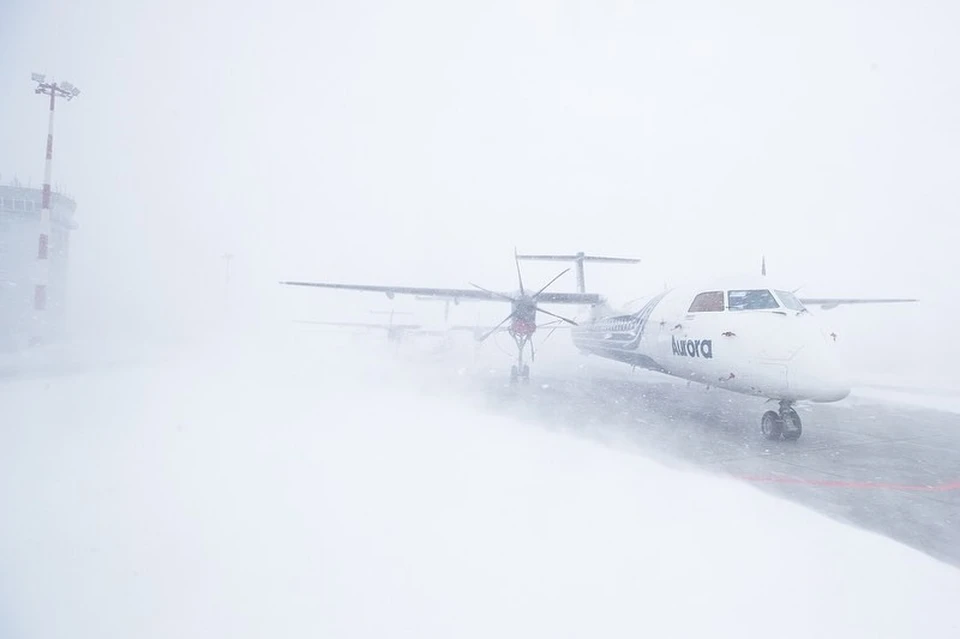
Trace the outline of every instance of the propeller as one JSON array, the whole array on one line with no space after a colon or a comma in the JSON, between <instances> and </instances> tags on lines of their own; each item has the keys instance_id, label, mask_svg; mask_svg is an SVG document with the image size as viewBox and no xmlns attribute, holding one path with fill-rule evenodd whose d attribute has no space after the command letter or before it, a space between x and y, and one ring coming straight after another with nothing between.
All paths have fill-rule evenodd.
<instances>
[{"instance_id":1,"label":"propeller","mask_svg":"<svg viewBox=\"0 0 960 639\"><path fill-rule=\"evenodd\" d=\"M518 309L522 305L526 308L544 314L576 327L577 323L573 320L543 309L536 304L536 300L553 284L571 269L566 268L551 279L532 296L527 294L523 284L522 273L518 255L515 248L515 258L520 294L516 297L493 291L470 282L469 285L494 297L511 302L512 310L504 319L491 330L476 339L481 343L498 331L501 327L516 316ZM531 344L531 357L535 357L533 348Z\"/></svg>"}]
</instances>

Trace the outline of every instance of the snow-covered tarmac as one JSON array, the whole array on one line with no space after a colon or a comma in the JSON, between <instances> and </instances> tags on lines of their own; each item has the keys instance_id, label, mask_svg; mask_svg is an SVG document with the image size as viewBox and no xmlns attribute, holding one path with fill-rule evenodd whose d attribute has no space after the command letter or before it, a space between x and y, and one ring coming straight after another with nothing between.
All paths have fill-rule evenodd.
<instances>
[{"instance_id":1,"label":"snow-covered tarmac","mask_svg":"<svg viewBox=\"0 0 960 639\"><path fill-rule=\"evenodd\" d=\"M545 403L573 412L569 398L540 396L521 410L490 389L459 395L449 386L426 384L416 369L340 346L304 341L295 334L283 340L226 342L213 347L49 377L35 376L0 383L0 514L0 637L584 637L609 636L812 637L955 637L960 635L960 571L896 541L835 521L737 480L671 467L647 456L541 426ZM615 428L618 417L601 404L594 412L595 422Z\"/></svg>"}]
</instances>

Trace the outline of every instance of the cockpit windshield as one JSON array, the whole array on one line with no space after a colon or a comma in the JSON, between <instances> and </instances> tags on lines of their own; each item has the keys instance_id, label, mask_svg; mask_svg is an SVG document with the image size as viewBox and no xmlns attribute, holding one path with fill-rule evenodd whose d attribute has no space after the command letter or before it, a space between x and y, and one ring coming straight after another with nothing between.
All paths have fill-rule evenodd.
<instances>
[{"instance_id":1,"label":"cockpit windshield","mask_svg":"<svg viewBox=\"0 0 960 639\"><path fill-rule=\"evenodd\" d=\"M698 294L694 299L688 311L689 313L700 312L719 312L724 310L723 297L723 291L710 291Z\"/></svg>"},{"instance_id":2,"label":"cockpit windshield","mask_svg":"<svg viewBox=\"0 0 960 639\"><path fill-rule=\"evenodd\" d=\"M801 302L797 299L793 293L787 291L775 290L776 294L785 308L795 311L802 311L806 309Z\"/></svg>"},{"instance_id":3,"label":"cockpit windshield","mask_svg":"<svg viewBox=\"0 0 960 639\"><path fill-rule=\"evenodd\" d=\"M749 310L756 310L775 309L781 307L776 299L769 290L730 290L728 293L728 309L732 311Z\"/></svg>"}]
</instances>

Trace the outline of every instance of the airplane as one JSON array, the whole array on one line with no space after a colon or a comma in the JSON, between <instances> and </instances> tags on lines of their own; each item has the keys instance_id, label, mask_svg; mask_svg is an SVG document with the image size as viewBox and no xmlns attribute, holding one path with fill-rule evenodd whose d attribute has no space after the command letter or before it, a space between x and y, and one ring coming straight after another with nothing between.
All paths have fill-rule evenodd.
<instances>
[{"instance_id":1,"label":"airplane","mask_svg":"<svg viewBox=\"0 0 960 639\"><path fill-rule=\"evenodd\" d=\"M433 327L418 323L394 323L394 315L414 315L409 312L385 311L369 310L371 314L389 315L387 323L370 322L333 321L313 320L294 320L294 323L333 327L365 329L370 330L382 330L386 332L388 342L400 344L408 335L440 337L447 338L454 332L472 332L479 343L482 336L488 333L507 332L508 328L485 326L479 323L474 325L456 324L449 324L449 304L453 302L453 298L446 298L418 297L422 301L435 301L439 300L445 302L444 322L442 326ZM541 324L537 328L549 328L556 330L559 319Z\"/></svg>"},{"instance_id":2,"label":"airplane","mask_svg":"<svg viewBox=\"0 0 960 639\"><path fill-rule=\"evenodd\" d=\"M501 332L505 333L510 330L505 327L485 326L479 323L473 325L465 324L451 324L445 321L443 326L432 327L424 324L398 324L393 321L394 311L370 311L371 313L390 314L390 319L387 323L373 322L340 322L317 320L293 320L297 324L311 324L317 326L329 326L343 328L352 328L387 331L387 342L401 343L408 335L438 337L448 337L455 332L468 332L473 334L479 344L485 334ZM536 325L538 329L552 329L548 336L559 327L559 320ZM413 313L402 313L407 316Z\"/></svg>"},{"instance_id":3,"label":"airplane","mask_svg":"<svg viewBox=\"0 0 960 639\"><path fill-rule=\"evenodd\" d=\"M471 283L472 289L455 289L296 281L283 281L282 285L385 293L391 300L396 294L510 303L512 311L495 328L477 337L481 342L509 322L507 330L517 345L517 363L511 367L510 382L529 383L529 367L524 360L524 351L529 344L532 362L535 356L531 339L537 328L537 314L545 314L567 324L574 346L581 352L733 392L762 397L779 403L778 411L768 410L761 417L761 434L769 440L797 441L802 433L802 421L793 406L799 401L836 402L848 396L852 387L833 348L834 335L827 334L806 306L827 310L849 304L904 303L918 300L899 298L848 298L798 297L791 290L768 281L764 257L761 276L728 278L693 287L666 288L656 295L638 300L629 308L614 309L603 295L585 292L584 269L585 262L624 264L639 263L636 259L584 255L522 255L514 252L519 290L513 293L493 291ZM546 290L571 269L567 268L534 293L524 286L520 262L535 261L573 262L577 269L577 293L551 293ZM579 322L544 309L540 304L565 304L586 308L588 317Z\"/></svg>"},{"instance_id":4,"label":"airplane","mask_svg":"<svg viewBox=\"0 0 960 639\"><path fill-rule=\"evenodd\" d=\"M411 313L397 313L393 310L387 311L382 311L370 310L370 314L389 314L389 319L387 323L365 322L332 321L310 320L295 320L296 323L336 327L368 329L385 330L388 342L401 342L406 333L419 330L423 328L420 324L412 324L394 323L394 316L397 314L410 315Z\"/></svg>"}]
</instances>

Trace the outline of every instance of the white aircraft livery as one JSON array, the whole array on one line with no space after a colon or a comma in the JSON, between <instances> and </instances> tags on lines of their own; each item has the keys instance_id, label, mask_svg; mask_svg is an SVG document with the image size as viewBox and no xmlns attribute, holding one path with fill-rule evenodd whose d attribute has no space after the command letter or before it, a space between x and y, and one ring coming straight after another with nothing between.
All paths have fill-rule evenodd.
<instances>
[{"instance_id":1,"label":"white aircraft livery","mask_svg":"<svg viewBox=\"0 0 960 639\"><path fill-rule=\"evenodd\" d=\"M288 281L284 285L380 292L392 297L397 294L510 303L512 312L499 324L478 337L481 342L497 331L507 332L517 344L517 363L511 368L511 381L529 382L529 366L524 363L524 353L529 344L531 361L536 355L531 337L538 330L537 314L543 314L569 325L573 344L582 352L734 392L778 400L780 409L763 413L760 432L769 439L797 440L803 431L801 421L793 406L797 401L836 402L848 396L852 387L834 349L835 335L826 333L806 305L828 309L844 304L914 302L910 299L799 298L788 289L772 285L766 276L718 281L701 287L671 289L642 301L637 308L614 310L601 295L585 292L583 266L585 262L636 263L635 259L578 255L516 255L519 292L496 292L472 284L473 289L450 289ZM570 269L566 269L536 292L525 290L520 269L520 260L573 261L577 268L578 293L549 293L545 290ZM578 322L542 308L539 304L570 304L588 308L589 319Z\"/></svg>"}]
</instances>

